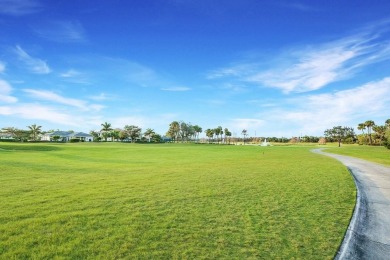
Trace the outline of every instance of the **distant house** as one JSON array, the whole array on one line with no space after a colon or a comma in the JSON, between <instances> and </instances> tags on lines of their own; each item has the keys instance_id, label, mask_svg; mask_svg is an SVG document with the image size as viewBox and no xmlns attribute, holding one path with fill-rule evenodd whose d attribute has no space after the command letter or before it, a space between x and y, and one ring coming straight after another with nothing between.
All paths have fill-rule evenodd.
<instances>
[{"instance_id":1,"label":"distant house","mask_svg":"<svg viewBox=\"0 0 390 260\"><path fill-rule=\"evenodd\" d=\"M0 139L9 140L13 140L14 138L11 134L5 133L0 131Z\"/></svg>"},{"instance_id":2,"label":"distant house","mask_svg":"<svg viewBox=\"0 0 390 260\"><path fill-rule=\"evenodd\" d=\"M43 134L41 140L46 141L53 141L57 139L57 141L67 142L71 140L72 139L78 139L82 141L90 142L93 141L93 136L89 134L81 132L63 131L54 131L54 132Z\"/></svg>"}]
</instances>

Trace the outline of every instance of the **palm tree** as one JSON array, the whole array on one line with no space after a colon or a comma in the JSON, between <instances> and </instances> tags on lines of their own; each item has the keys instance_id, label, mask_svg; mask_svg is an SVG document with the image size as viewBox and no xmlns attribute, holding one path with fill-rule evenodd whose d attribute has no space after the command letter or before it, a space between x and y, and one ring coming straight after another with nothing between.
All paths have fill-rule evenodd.
<instances>
[{"instance_id":1,"label":"palm tree","mask_svg":"<svg viewBox=\"0 0 390 260\"><path fill-rule=\"evenodd\" d=\"M221 126L218 126L214 131L217 137L217 143L219 143L219 135L221 135L221 139L222 139L223 131Z\"/></svg>"},{"instance_id":2,"label":"palm tree","mask_svg":"<svg viewBox=\"0 0 390 260\"><path fill-rule=\"evenodd\" d=\"M4 127L6 128L2 128L2 131L7 134L8 134L12 137L15 137L16 133L18 130L17 128L13 127Z\"/></svg>"},{"instance_id":3,"label":"palm tree","mask_svg":"<svg viewBox=\"0 0 390 260\"><path fill-rule=\"evenodd\" d=\"M206 135L209 139L209 143L210 143L210 139L212 139L214 135L215 131L215 129L206 129L205 131Z\"/></svg>"},{"instance_id":4,"label":"palm tree","mask_svg":"<svg viewBox=\"0 0 390 260\"><path fill-rule=\"evenodd\" d=\"M357 129L362 131L363 137L363 142L364 144L367 140L367 137L364 131L366 128L366 127L365 123L359 123Z\"/></svg>"},{"instance_id":5,"label":"palm tree","mask_svg":"<svg viewBox=\"0 0 390 260\"><path fill-rule=\"evenodd\" d=\"M390 119L387 119L385 122L385 126L389 129L390 129Z\"/></svg>"},{"instance_id":6,"label":"palm tree","mask_svg":"<svg viewBox=\"0 0 390 260\"><path fill-rule=\"evenodd\" d=\"M225 136L225 144L226 142L226 138L227 136L229 141L228 142L230 145L230 138L232 134L228 129L229 128L225 128L224 130Z\"/></svg>"},{"instance_id":7,"label":"palm tree","mask_svg":"<svg viewBox=\"0 0 390 260\"><path fill-rule=\"evenodd\" d=\"M377 137L379 138L380 144L381 146L382 144L382 142L385 137L386 131L386 126L379 126L375 125L371 128L375 131Z\"/></svg>"},{"instance_id":8,"label":"palm tree","mask_svg":"<svg viewBox=\"0 0 390 260\"><path fill-rule=\"evenodd\" d=\"M244 146L245 144L245 138L247 135L247 130L245 129L242 130L242 134L244 137L243 141L244 139Z\"/></svg>"},{"instance_id":9,"label":"palm tree","mask_svg":"<svg viewBox=\"0 0 390 260\"><path fill-rule=\"evenodd\" d=\"M103 133L103 137L105 138L105 141L107 141L107 137L109 136L109 132L114 129L111 128L111 124L106 122L100 125L102 126L101 132Z\"/></svg>"},{"instance_id":10,"label":"palm tree","mask_svg":"<svg viewBox=\"0 0 390 260\"><path fill-rule=\"evenodd\" d=\"M38 126L35 124L32 125L27 127L30 129L30 135L33 141L36 141L38 137L38 136L41 132L41 127L43 126Z\"/></svg>"},{"instance_id":11,"label":"palm tree","mask_svg":"<svg viewBox=\"0 0 390 260\"><path fill-rule=\"evenodd\" d=\"M362 131L363 135L365 134L364 131L366 128L366 127L365 123L359 123L357 129Z\"/></svg>"},{"instance_id":12,"label":"palm tree","mask_svg":"<svg viewBox=\"0 0 390 260\"><path fill-rule=\"evenodd\" d=\"M166 134L171 137L174 141L177 141L178 135L179 137L180 130L180 126L179 122L175 121L174 121L169 125L169 129Z\"/></svg>"},{"instance_id":13,"label":"palm tree","mask_svg":"<svg viewBox=\"0 0 390 260\"><path fill-rule=\"evenodd\" d=\"M196 125L194 125L193 128L194 129L197 141L199 141L199 135L202 131L202 128L200 126Z\"/></svg>"},{"instance_id":14,"label":"palm tree","mask_svg":"<svg viewBox=\"0 0 390 260\"><path fill-rule=\"evenodd\" d=\"M367 128L367 133L368 133L370 145L372 145L372 141L371 130L372 128L375 124L375 122L371 120L368 120L364 123Z\"/></svg>"}]
</instances>

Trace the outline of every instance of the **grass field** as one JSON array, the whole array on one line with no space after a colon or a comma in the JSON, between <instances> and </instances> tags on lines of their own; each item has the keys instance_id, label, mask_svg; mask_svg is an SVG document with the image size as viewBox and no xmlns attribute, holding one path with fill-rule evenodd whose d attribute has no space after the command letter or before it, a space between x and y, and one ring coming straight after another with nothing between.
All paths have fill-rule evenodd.
<instances>
[{"instance_id":1,"label":"grass field","mask_svg":"<svg viewBox=\"0 0 390 260\"><path fill-rule=\"evenodd\" d=\"M236 259L251 258L282 258L331 259L335 254L346 230L353 210L356 195L353 180L346 168L333 159L311 153L311 147L276 147L169 144L150 145L110 143L50 144L10 144L0 143L0 259L25 258L43 259L60 258L90 259L137 258L209 259L214 258Z\"/></svg>"},{"instance_id":2,"label":"grass field","mask_svg":"<svg viewBox=\"0 0 390 260\"><path fill-rule=\"evenodd\" d=\"M334 147L324 150L325 152L329 152L344 155L355 157L382 164L386 165L390 165L390 149L388 149L382 146L355 145L343 145L340 147Z\"/></svg>"}]
</instances>

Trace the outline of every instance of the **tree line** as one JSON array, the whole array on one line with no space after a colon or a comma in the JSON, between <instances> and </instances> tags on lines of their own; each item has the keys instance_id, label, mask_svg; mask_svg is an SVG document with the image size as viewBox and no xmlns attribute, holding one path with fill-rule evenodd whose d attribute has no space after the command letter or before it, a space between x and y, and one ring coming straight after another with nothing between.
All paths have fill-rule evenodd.
<instances>
[{"instance_id":1,"label":"tree line","mask_svg":"<svg viewBox=\"0 0 390 260\"><path fill-rule=\"evenodd\" d=\"M89 134L93 137L94 141L118 141L141 142L155 142L155 143L168 141L177 142L200 142L200 133L204 132L208 143L223 143L228 144L239 141L244 143L248 142L255 143L260 143L266 137L248 137L248 132L245 128L241 132L241 137L232 137L232 132L227 128L220 127L203 129L199 125L181 121L172 121L169 125L164 137L154 131L154 129L148 128L143 132L141 127L134 125L126 125L122 128L113 128L111 124L107 122L101 123L101 129L97 131L90 131ZM287 138L267 137L268 142L292 143L301 142L313 143L338 142L339 147L341 143L357 143L363 145L383 145L390 149L390 119L387 119L383 125L377 125L371 119L357 125L357 129L361 131L361 134L355 134L353 127L335 126L324 131L325 138L313 136L306 136ZM54 130L44 132L41 125L33 124L24 129L20 129L13 127L3 127L1 133L6 134L16 141L39 141L42 134L54 132ZM60 139L53 137L53 141Z\"/></svg>"},{"instance_id":2,"label":"tree line","mask_svg":"<svg viewBox=\"0 0 390 260\"><path fill-rule=\"evenodd\" d=\"M390 119L387 119L383 125L376 125L373 120L368 120L364 122L357 125L357 129L363 132L360 134L355 134L353 127L348 127L336 126L330 129L324 130L324 135L329 142L337 141L340 147L341 142L346 143L357 143L361 145L375 145L384 146L390 149Z\"/></svg>"}]
</instances>

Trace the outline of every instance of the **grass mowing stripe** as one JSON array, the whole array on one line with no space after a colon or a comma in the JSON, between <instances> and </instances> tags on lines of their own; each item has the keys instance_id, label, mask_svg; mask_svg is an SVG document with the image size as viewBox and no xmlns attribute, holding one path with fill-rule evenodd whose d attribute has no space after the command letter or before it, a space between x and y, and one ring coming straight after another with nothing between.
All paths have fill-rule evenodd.
<instances>
[{"instance_id":1,"label":"grass mowing stripe","mask_svg":"<svg viewBox=\"0 0 390 260\"><path fill-rule=\"evenodd\" d=\"M0 152L0 181L7 184L0 191L0 202L3 209L0 213L0 258L51 258L55 257L80 258L299 258L321 259L333 257L348 225L355 199L355 191L352 179L345 167L333 160L310 153L308 147L275 147L196 145L185 144L143 145L108 143L87 143L83 144L48 145L59 148L48 151L43 148L34 150L34 144L9 144L5 148L14 152Z\"/></svg>"}]
</instances>

